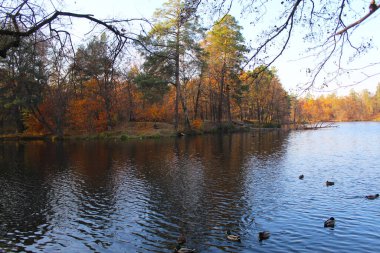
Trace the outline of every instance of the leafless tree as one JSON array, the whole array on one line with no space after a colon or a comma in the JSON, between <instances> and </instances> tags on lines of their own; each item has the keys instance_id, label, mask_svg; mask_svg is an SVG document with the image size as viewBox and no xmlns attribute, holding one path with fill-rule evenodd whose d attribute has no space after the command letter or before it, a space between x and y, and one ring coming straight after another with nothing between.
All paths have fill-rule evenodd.
<instances>
[{"instance_id":1,"label":"leafless tree","mask_svg":"<svg viewBox=\"0 0 380 253\"><path fill-rule=\"evenodd\" d=\"M18 47L23 39L36 33L42 33L44 40L55 39L59 41L63 47L68 45L73 47L70 34L70 26L74 23L76 19L85 19L89 21L93 24L93 30L99 27L110 32L114 35L114 42L116 50L120 50L126 43L139 43L137 35L131 32L127 32L125 27L134 21L142 21L142 19L113 19L107 20L99 19L90 14L76 13L63 11L59 9L62 6L59 1L27 0L2 0L0 3L0 56L4 58L7 56L7 52L13 47Z\"/></svg>"}]
</instances>

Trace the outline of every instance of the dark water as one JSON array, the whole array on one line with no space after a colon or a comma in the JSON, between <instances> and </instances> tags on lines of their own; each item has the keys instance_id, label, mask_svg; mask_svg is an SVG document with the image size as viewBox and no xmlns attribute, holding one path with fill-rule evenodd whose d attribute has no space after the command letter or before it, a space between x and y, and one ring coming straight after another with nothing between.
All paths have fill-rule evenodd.
<instances>
[{"instance_id":1,"label":"dark water","mask_svg":"<svg viewBox=\"0 0 380 253\"><path fill-rule=\"evenodd\" d=\"M51 143L39 142L17 143L0 143L0 252L172 252L181 231L185 232L187 239L186 247L196 248L198 252L380 252L380 199L366 200L364 195L380 193L380 123L343 123L340 127L315 131L255 133L246 133L220 136L210 135L190 138L117 142L79 142ZM241 235L242 242L228 242L223 234L227 228ZM323 221L331 216L336 217L335 229L323 228ZM269 240L259 242L257 233L264 230L272 232ZM328 188L323 184L327 180L336 182L334 186ZM300 174L306 175L304 180L297 179Z\"/></svg>"}]
</instances>

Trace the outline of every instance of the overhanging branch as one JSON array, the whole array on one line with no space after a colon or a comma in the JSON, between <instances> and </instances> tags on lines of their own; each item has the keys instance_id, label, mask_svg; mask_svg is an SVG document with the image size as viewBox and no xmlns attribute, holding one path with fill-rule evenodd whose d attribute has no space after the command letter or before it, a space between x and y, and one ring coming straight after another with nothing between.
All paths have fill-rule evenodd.
<instances>
[{"instance_id":1,"label":"overhanging branch","mask_svg":"<svg viewBox=\"0 0 380 253\"><path fill-rule=\"evenodd\" d=\"M9 42L0 44L0 56L5 58L8 50L13 47L19 47L20 37L27 37L35 33L40 30L47 25L51 25L54 21L60 17L68 17L81 18L89 20L104 27L116 35L119 40L130 40L142 45L145 49L145 47L138 39L127 36L121 29L121 31L111 24L114 23L118 23L123 22L119 20L109 21L104 21L96 18L90 14L83 14L68 12L56 11L40 21L29 27L20 28L18 23L16 22L17 18L20 14L18 11L16 15L9 14L8 16L12 21L12 28L8 29L0 29L0 36L7 36L13 38ZM142 18L138 20L143 20Z\"/></svg>"},{"instance_id":2,"label":"overhanging branch","mask_svg":"<svg viewBox=\"0 0 380 253\"><path fill-rule=\"evenodd\" d=\"M363 17L353 23L349 25L343 29L334 34L334 36L341 35L346 32L350 29L358 25L368 18L380 8L380 4L376 6L378 7L376 8L372 11L371 11L368 13Z\"/></svg>"}]
</instances>

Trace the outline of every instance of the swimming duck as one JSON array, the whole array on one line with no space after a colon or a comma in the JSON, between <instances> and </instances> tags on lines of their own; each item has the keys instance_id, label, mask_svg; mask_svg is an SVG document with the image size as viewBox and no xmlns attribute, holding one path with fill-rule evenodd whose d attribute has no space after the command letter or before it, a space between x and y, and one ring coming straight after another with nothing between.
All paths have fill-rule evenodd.
<instances>
[{"instance_id":1,"label":"swimming duck","mask_svg":"<svg viewBox=\"0 0 380 253\"><path fill-rule=\"evenodd\" d=\"M258 236L260 241L268 239L270 237L270 233L267 231L262 231L261 233L260 231Z\"/></svg>"},{"instance_id":2,"label":"swimming duck","mask_svg":"<svg viewBox=\"0 0 380 253\"><path fill-rule=\"evenodd\" d=\"M326 186L331 186L335 184L335 183L330 181L326 181Z\"/></svg>"},{"instance_id":3,"label":"swimming duck","mask_svg":"<svg viewBox=\"0 0 380 253\"><path fill-rule=\"evenodd\" d=\"M197 251L195 249L191 249L183 247L182 248L180 244L177 244L176 249L175 247L174 253L193 253Z\"/></svg>"},{"instance_id":4,"label":"swimming duck","mask_svg":"<svg viewBox=\"0 0 380 253\"><path fill-rule=\"evenodd\" d=\"M185 233L181 233L177 240L177 242L180 246L181 245L186 243L186 238L184 234Z\"/></svg>"},{"instance_id":5,"label":"swimming duck","mask_svg":"<svg viewBox=\"0 0 380 253\"><path fill-rule=\"evenodd\" d=\"M329 219L324 222L324 227L334 227L335 225L335 221L334 217L330 217Z\"/></svg>"},{"instance_id":6,"label":"swimming duck","mask_svg":"<svg viewBox=\"0 0 380 253\"><path fill-rule=\"evenodd\" d=\"M299 177L300 180L304 179L304 175L302 173Z\"/></svg>"},{"instance_id":7,"label":"swimming duck","mask_svg":"<svg viewBox=\"0 0 380 253\"><path fill-rule=\"evenodd\" d=\"M375 199L379 197L379 194L374 194L376 195L367 195L366 197L367 199L371 199L371 200Z\"/></svg>"},{"instance_id":8,"label":"swimming duck","mask_svg":"<svg viewBox=\"0 0 380 253\"><path fill-rule=\"evenodd\" d=\"M227 230L226 232L227 238L228 240L240 242L241 240L240 241L240 236L238 235L232 235L230 230Z\"/></svg>"}]
</instances>

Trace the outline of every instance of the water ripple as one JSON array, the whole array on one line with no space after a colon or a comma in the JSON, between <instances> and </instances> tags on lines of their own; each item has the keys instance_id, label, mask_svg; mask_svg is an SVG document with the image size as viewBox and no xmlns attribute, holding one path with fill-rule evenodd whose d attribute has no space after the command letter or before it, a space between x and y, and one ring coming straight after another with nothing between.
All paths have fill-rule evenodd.
<instances>
[{"instance_id":1,"label":"water ripple","mask_svg":"<svg viewBox=\"0 0 380 253\"><path fill-rule=\"evenodd\" d=\"M380 138L380 124L353 123L343 125L336 129L285 133L273 132L235 134L219 136L215 135L180 139L135 141L118 143L71 143L59 148L55 144L27 143L20 152L20 146L8 144L1 146L0 152L8 153L0 163L0 251L17 252L172 252L181 233L185 234L187 239L186 246L205 252L371 252L380 247L379 200L365 200L364 195L379 193L380 177L379 168ZM57 150L57 155L40 160L33 160L34 151L52 154L52 150ZM241 236L241 242L227 241L225 233L227 229ZM336 228L323 228L324 221L330 217L336 217ZM259 242L258 233L265 230L270 231L271 237L267 240ZM326 187L325 180L336 182L334 186ZM304 180L297 179L300 174L305 174Z\"/></svg>"}]
</instances>

